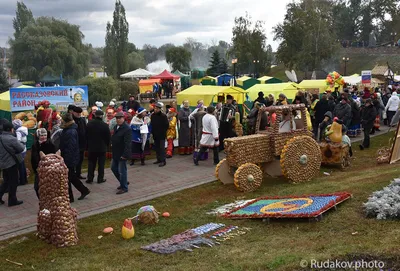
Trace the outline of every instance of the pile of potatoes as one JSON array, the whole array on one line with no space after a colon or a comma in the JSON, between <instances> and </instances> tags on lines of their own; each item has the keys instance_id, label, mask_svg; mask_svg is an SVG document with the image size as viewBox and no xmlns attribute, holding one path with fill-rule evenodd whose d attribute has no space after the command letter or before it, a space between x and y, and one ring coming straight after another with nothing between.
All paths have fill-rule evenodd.
<instances>
[{"instance_id":1,"label":"pile of potatoes","mask_svg":"<svg viewBox=\"0 0 400 271\"><path fill-rule=\"evenodd\" d=\"M62 247L76 245L78 241L77 230L77 211L70 206L68 190L68 169L65 164L59 153L46 155L40 153L41 158L38 169L39 177L39 203L38 224L38 234L41 239L58 247Z\"/></svg>"}]
</instances>

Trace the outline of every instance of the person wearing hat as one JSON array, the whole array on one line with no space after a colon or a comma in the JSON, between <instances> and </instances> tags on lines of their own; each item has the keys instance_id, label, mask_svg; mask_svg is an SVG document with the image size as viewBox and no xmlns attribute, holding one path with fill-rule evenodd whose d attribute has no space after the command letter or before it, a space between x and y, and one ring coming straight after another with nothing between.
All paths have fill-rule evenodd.
<instances>
[{"instance_id":1,"label":"person wearing hat","mask_svg":"<svg viewBox=\"0 0 400 271\"><path fill-rule=\"evenodd\" d=\"M190 118L191 111L189 105L189 101L185 100L182 105L177 118L179 122L179 134L178 138L179 144L179 148L178 150L180 155L188 155L192 153L191 131L191 127Z\"/></svg>"},{"instance_id":2,"label":"person wearing hat","mask_svg":"<svg viewBox=\"0 0 400 271\"><path fill-rule=\"evenodd\" d=\"M96 106L92 106L91 111L88 117L88 119L89 121L95 118L95 114L98 109L98 107Z\"/></svg>"},{"instance_id":3,"label":"person wearing hat","mask_svg":"<svg viewBox=\"0 0 400 271\"><path fill-rule=\"evenodd\" d=\"M8 205L9 207L22 204L22 201L18 201L16 195L18 183L18 175L19 164L23 162L22 153L26 147L20 143L13 133L13 124L9 122L3 124L3 131L0 137L0 168L3 174L3 182L0 187L0 204L4 204L2 198L4 194L8 188Z\"/></svg>"},{"instance_id":4,"label":"person wearing hat","mask_svg":"<svg viewBox=\"0 0 400 271\"><path fill-rule=\"evenodd\" d=\"M391 125L392 120L399 108L400 104L400 100L398 96L396 91L393 91L393 92L387 103L385 107L385 111L387 112L388 125Z\"/></svg>"},{"instance_id":5,"label":"person wearing hat","mask_svg":"<svg viewBox=\"0 0 400 271\"><path fill-rule=\"evenodd\" d=\"M373 127L376 116L377 115L376 110L370 98L366 99L365 104L361 111L361 123L364 129L364 137L363 141L361 145L359 145L360 150L363 150L370 147L370 133Z\"/></svg>"},{"instance_id":6,"label":"person wearing hat","mask_svg":"<svg viewBox=\"0 0 400 271\"><path fill-rule=\"evenodd\" d=\"M125 117L123 112L118 112L115 116L116 120L116 124L114 130L111 140L112 144L112 158L111 169L114 175L117 179L121 185L117 189L117 194L123 194L128 192L128 187L127 164L127 160L131 158L131 148L132 132L131 128L127 125L125 121Z\"/></svg>"},{"instance_id":7,"label":"person wearing hat","mask_svg":"<svg viewBox=\"0 0 400 271\"><path fill-rule=\"evenodd\" d=\"M347 93L342 93L339 99L340 99L340 101L335 107L333 114L333 116L339 118L337 119L341 119L346 126L347 127L349 127L351 123L352 117L351 106L350 106Z\"/></svg>"},{"instance_id":8,"label":"person wearing hat","mask_svg":"<svg viewBox=\"0 0 400 271\"><path fill-rule=\"evenodd\" d=\"M152 132L157 159L153 164L159 164L159 167L162 167L166 165L165 143L166 137L167 132L169 127L169 122L167 117L162 111L163 106L161 102L156 103L154 108L154 112L151 116Z\"/></svg>"},{"instance_id":9,"label":"person wearing hat","mask_svg":"<svg viewBox=\"0 0 400 271\"><path fill-rule=\"evenodd\" d=\"M25 147L23 152L22 153L22 157L25 158L27 149L26 146L27 143L28 129L27 127L22 126L23 122L19 119L16 119L12 121L12 123L14 127L15 134L19 142L23 144ZM23 185L27 184L27 174L26 169L25 162L19 164L19 185Z\"/></svg>"},{"instance_id":10,"label":"person wearing hat","mask_svg":"<svg viewBox=\"0 0 400 271\"><path fill-rule=\"evenodd\" d=\"M176 117L177 113L175 108L174 107L170 107L168 111L167 116L169 123L169 127L167 133L167 147L166 156L167 158L171 158L173 156L174 146L174 140L176 137L176 131L177 119Z\"/></svg>"},{"instance_id":11,"label":"person wearing hat","mask_svg":"<svg viewBox=\"0 0 400 271\"><path fill-rule=\"evenodd\" d=\"M149 141L150 135L149 130L150 123L150 119L147 115L147 110L141 107L138 110L137 115L134 116L130 124L132 131L132 160L131 165L134 165L134 161L137 159L141 161L141 165L145 165L145 156L150 155L150 146Z\"/></svg>"},{"instance_id":12,"label":"person wearing hat","mask_svg":"<svg viewBox=\"0 0 400 271\"><path fill-rule=\"evenodd\" d=\"M80 107L75 106L73 109L72 116L73 114L73 119L77 125L77 129L79 141L79 162L76 166L76 173L79 179L86 179L81 175L82 171L82 165L84 158L84 153L86 149L86 121L82 116L83 109Z\"/></svg>"},{"instance_id":13,"label":"person wearing hat","mask_svg":"<svg viewBox=\"0 0 400 271\"><path fill-rule=\"evenodd\" d=\"M39 176L37 170L40 160L40 152L42 152L46 155L48 154L52 154L56 153L56 149L54 145L48 137L48 133L46 129L42 128L36 130L36 135L31 151L31 164L34 174L34 189L39 200Z\"/></svg>"},{"instance_id":14,"label":"person wearing hat","mask_svg":"<svg viewBox=\"0 0 400 271\"><path fill-rule=\"evenodd\" d=\"M255 106L256 102L264 104L266 107L268 102L264 97L264 93L261 91L259 92L258 93L258 97L253 103L252 110Z\"/></svg>"},{"instance_id":15,"label":"person wearing hat","mask_svg":"<svg viewBox=\"0 0 400 271\"><path fill-rule=\"evenodd\" d=\"M104 170L106 158L106 152L109 145L111 136L108 125L103 121L104 112L98 109L95 113L95 117L93 120L89 121L86 127L86 137L88 149L88 173L86 183L93 183L94 177L94 173L96 168L96 164L98 164L98 168L97 183L102 183L106 181L104 178Z\"/></svg>"},{"instance_id":16,"label":"person wearing hat","mask_svg":"<svg viewBox=\"0 0 400 271\"><path fill-rule=\"evenodd\" d=\"M135 96L134 95L130 95L129 100L127 103L126 108L127 106L127 110L132 109L136 111L137 112L140 106L140 103L135 100Z\"/></svg>"},{"instance_id":17,"label":"person wearing hat","mask_svg":"<svg viewBox=\"0 0 400 271\"><path fill-rule=\"evenodd\" d=\"M226 103L222 106L220 116L220 125L219 132L220 134L219 141L223 143L224 139L227 138L234 137L235 135L233 129L233 123L235 115L236 109L236 108L233 104L233 96L227 94L226 99ZM219 148L221 152L224 148L224 144L219 144Z\"/></svg>"},{"instance_id":18,"label":"person wearing hat","mask_svg":"<svg viewBox=\"0 0 400 271\"><path fill-rule=\"evenodd\" d=\"M207 114L206 109L207 111L207 107L206 107L201 104L201 107L197 108L190 116L190 120L192 121L193 132L194 138L194 158L196 158L198 153L200 152L200 139L201 141L203 127L202 126L202 121L203 117ZM200 159L201 160L207 160L208 158L208 151L206 151Z\"/></svg>"},{"instance_id":19,"label":"person wearing hat","mask_svg":"<svg viewBox=\"0 0 400 271\"><path fill-rule=\"evenodd\" d=\"M218 122L214 114L215 110L214 106L210 106L206 108L207 113L202 119L202 136L200 142L200 151L194 159L194 164L198 167L200 158L203 154L209 148L213 148L213 153L214 165L217 165L219 162L219 153L218 148L219 144L218 127Z\"/></svg>"},{"instance_id":20,"label":"person wearing hat","mask_svg":"<svg viewBox=\"0 0 400 271\"><path fill-rule=\"evenodd\" d=\"M72 189L71 184L82 194L77 200L83 200L90 192L88 188L81 182L77 174L77 166L81 160L79 155L80 151L78 131L78 127L70 113L65 113L62 118L62 130L60 138L60 146L61 154L68 169L69 190L69 194L70 202L74 202L74 198Z\"/></svg>"}]
</instances>

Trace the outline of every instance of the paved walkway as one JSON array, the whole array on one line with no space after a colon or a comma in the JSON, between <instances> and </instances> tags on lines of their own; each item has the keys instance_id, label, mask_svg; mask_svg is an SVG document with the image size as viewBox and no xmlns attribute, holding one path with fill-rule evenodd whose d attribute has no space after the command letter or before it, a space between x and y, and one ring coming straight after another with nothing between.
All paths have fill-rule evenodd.
<instances>
[{"instance_id":1,"label":"paved walkway","mask_svg":"<svg viewBox=\"0 0 400 271\"><path fill-rule=\"evenodd\" d=\"M210 182L215 181L212 153L210 159L205 162L200 162L200 166L197 167L193 165L192 156L175 156L167 161L167 166L160 168L156 165L151 164L156 160L146 161L146 166L137 165L130 167L128 165L129 192L121 195L116 195L116 188L119 184L113 175L110 169L106 169L105 176L107 182L100 184L86 184L92 192L82 201L77 200L80 194L77 190L74 190L75 202L71 205L78 210L79 218L82 218L116 209L159 197L164 195ZM22 205L11 207L4 205L0 205L0 240L4 240L19 235L31 232L36 231L36 225L38 208L38 200L34 191L32 183L27 185L18 187L17 195L19 200L25 201ZM3 198L7 203L7 194Z\"/></svg>"}]
</instances>

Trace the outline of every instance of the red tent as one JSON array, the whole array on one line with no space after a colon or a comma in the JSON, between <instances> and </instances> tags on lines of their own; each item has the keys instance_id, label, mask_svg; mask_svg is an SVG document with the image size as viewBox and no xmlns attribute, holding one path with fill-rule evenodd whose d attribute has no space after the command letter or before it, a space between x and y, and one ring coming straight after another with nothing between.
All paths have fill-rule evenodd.
<instances>
[{"instance_id":1,"label":"red tent","mask_svg":"<svg viewBox=\"0 0 400 271\"><path fill-rule=\"evenodd\" d=\"M176 75L171 73L166 70L163 71L163 72L158 75L153 76L149 77L152 79L157 79L172 80L176 80L180 79L180 76Z\"/></svg>"}]
</instances>

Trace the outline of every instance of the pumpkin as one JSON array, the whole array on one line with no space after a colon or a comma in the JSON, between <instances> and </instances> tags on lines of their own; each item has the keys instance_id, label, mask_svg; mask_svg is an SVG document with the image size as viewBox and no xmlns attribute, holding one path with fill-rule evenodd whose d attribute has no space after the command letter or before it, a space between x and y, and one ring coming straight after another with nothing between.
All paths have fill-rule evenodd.
<instances>
[{"instance_id":1,"label":"pumpkin","mask_svg":"<svg viewBox=\"0 0 400 271\"><path fill-rule=\"evenodd\" d=\"M37 123L33 120L27 120L29 121L25 121L22 126L27 127L29 129L34 128L36 124Z\"/></svg>"},{"instance_id":2,"label":"pumpkin","mask_svg":"<svg viewBox=\"0 0 400 271\"><path fill-rule=\"evenodd\" d=\"M133 238L135 233L134 230L131 219L125 219L124 223L122 227L122 237L127 240Z\"/></svg>"},{"instance_id":3,"label":"pumpkin","mask_svg":"<svg viewBox=\"0 0 400 271\"><path fill-rule=\"evenodd\" d=\"M108 227L104 229L103 232L104 233L109 234L113 233L113 228L112 227Z\"/></svg>"}]
</instances>

